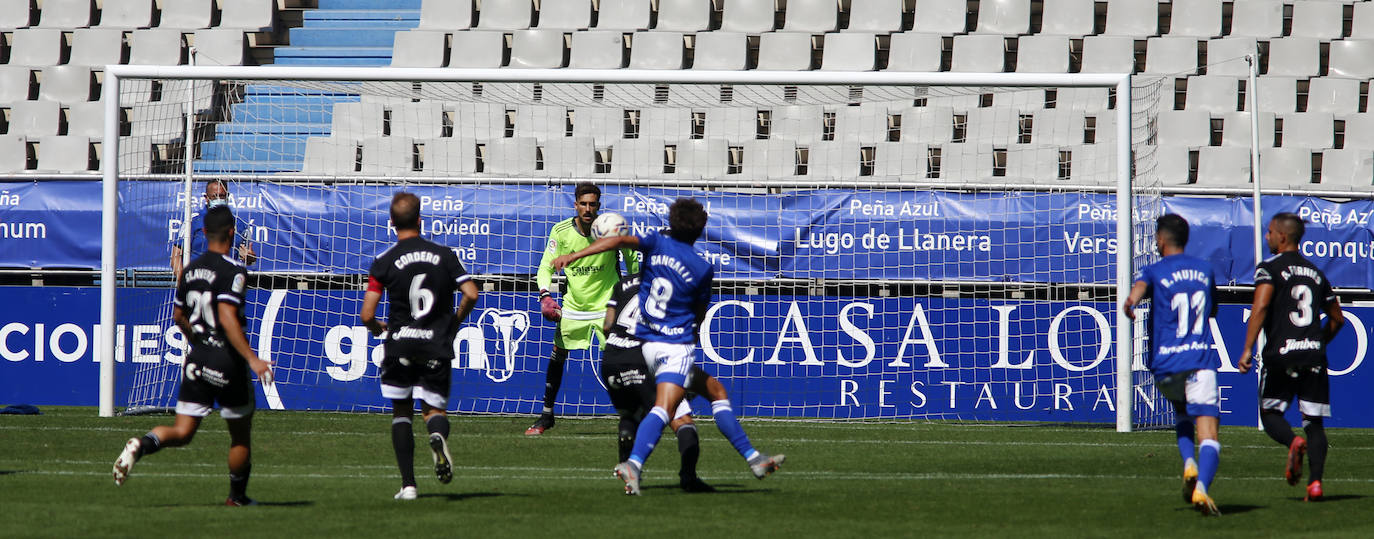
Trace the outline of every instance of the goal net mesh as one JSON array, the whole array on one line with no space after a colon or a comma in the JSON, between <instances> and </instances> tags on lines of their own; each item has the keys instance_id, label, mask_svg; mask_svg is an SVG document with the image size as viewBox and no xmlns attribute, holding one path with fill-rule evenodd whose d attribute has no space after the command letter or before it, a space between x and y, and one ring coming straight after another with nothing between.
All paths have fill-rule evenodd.
<instances>
[{"instance_id":1,"label":"goal net mesh","mask_svg":"<svg viewBox=\"0 0 1374 539\"><path fill-rule=\"evenodd\" d=\"M275 385L260 389L260 402L271 408L356 411L384 410L376 376L382 348L357 319L369 263L396 239L387 222L390 196L403 189L422 197L423 236L453 249L481 285L481 300L455 340L451 407L460 413L538 413L556 325L540 318L535 273L553 225L574 215L572 189L583 180L601 186L603 211L623 214L636 234L667 226L667 208L677 197L695 197L707 206L711 219L697 250L716 267L716 287L696 361L724 383L743 415L822 419L914 418L981 421L1112 421L1115 416L1116 250L1130 247L1138 265L1153 257L1153 219L1161 209L1153 158L1154 116L1168 94L1160 80L1135 79L1130 102L1135 175L1132 190L1134 233L1129 245L1117 238L1117 95L1108 88L819 85L129 79L121 81L122 122L119 153L119 393L131 409L172 407L185 343L170 319L173 248L195 255L191 216L204 211L206 182L224 181L239 223L236 259L251 250L248 341L275 364ZM571 352L556 408L559 416L612 413L597 373L598 345ZM1138 428L1171 422L1144 369L1138 345L1133 376Z\"/></svg>"}]
</instances>

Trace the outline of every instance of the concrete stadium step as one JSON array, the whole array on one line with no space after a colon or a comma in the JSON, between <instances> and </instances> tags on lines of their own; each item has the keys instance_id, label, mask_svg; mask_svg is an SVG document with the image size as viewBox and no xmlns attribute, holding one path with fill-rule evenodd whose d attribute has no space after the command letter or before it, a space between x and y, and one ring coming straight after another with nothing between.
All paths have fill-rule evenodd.
<instances>
[{"instance_id":1,"label":"concrete stadium step","mask_svg":"<svg viewBox=\"0 0 1374 539\"><path fill-rule=\"evenodd\" d=\"M416 10L420 9L422 0L318 0L318 9L323 10Z\"/></svg>"},{"instance_id":2,"label":"concrete stadium step","mask_svg":"<svg viewBox=\"0 0 1374 539\"><path fill-rule=\"evenodd\" d=\"M290 42L293 47L392 47L395 33L403 29L351 28L292 28L290 32Z\"/></svg>"},{"instance_id":3,"label":"concrete stadium step","mask_svg":"<svg viewBox=\"0 0 1374 539\"><path fill-rule=\"evenodd\" d=\"M303 159L295 161L265 161L219 160L199 160L193 163L193 171L197 173L216 174L239 173L248 173L252 174L263 173L300 172L303 167Z\"/></svg>"},{"instance_id":4,"label":"concrete stadium step","mask_svg":"<svg viewBox=\"0 0 1374 539\"><path fill-rule=\"evenodd\" d=\"M279 65L347 65L366 66L389 65L392 55L392 46L384 47L285 47L275 50L275 62Z\"/></svg>"},{"instance_id":5,"label":"concrete stadium step","mask_svg":"<svg viewBox=\"0 0 1374 539\"><path fill-rule=\"evenodd\" d=\"M276 136L261 134L250 134L248 135L227 135L211 141L201 142L201 156L208 160L231 159L268 160L286 160L303 157L306 141L311 135L286 135Z\"/></svg>"},{"instance_id":6,"label":"concrete stadium step","mask_svg":"<svg viewBox=\"0 0 1374 539\"><path fill-rule=\"evenodd\" d=\"M295 135L328 136L331 131L331 125L327 123L267 123L239 122L230 123L224 123L216 125L216 136L221 137L229 135Z\"/></svg>"},{"instance_id":7,"label":"concrete stadium step","mask_svg":"<svg viewBox=\"0 0 1374 539\"><path fill-rule=\"evenodd\" d=\"M417 24L421 15L419 10L387 9L351 10L333 9L329 10L318 9L303 12L303 22L307 27L316 24L326 22L351 21L364 22L400 22L411 21Z\"/></svg>"},{"instance_id":8,"label":"concrete stadium step","mask_svg":"<svg viewBox=\"0 0 1374 539\"><path fill-rule=\"evenodd\" d=\"M312 29L383 29L405 30L415 28L418 24L418 18L409 19L379 20L339 19L315 20L307 20L304 26L297 28Z\"/></svg>"},{"instance_id":9,"label":"concrete stadium step","mask_svg":"<svg viewBox=\"0 0 1374 539\"><path fill-rule=\"evenodd\" d=\"M386 67L390 65L390 58L355 58L347 57L337 58L304 56L278 59L274 64L280 66L322 66L345 67Z\"/></svg>"},{"instance_id":10,"label":"concrete stadium step","mask_svg":"<svg viewBox=\"0 0 1374 539\"><path fill-rule=\"evenodd\" d=\"M235 122L254 123L330 124L332 120L333 107L320 107L298 108L276 103L242 103L233 105L232 113Z\"/></svg>"}]
</instances>

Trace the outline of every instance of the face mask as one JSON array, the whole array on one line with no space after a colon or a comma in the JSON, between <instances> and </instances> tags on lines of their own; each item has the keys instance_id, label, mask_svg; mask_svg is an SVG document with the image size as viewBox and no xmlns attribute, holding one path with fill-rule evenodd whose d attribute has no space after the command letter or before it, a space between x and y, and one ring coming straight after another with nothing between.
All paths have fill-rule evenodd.
<instances>
[{"instance_id":1,"label":"face mask","mask_svg":"<svg viewBox=\"0 0 1374 539\"><path fill-rule=\"evenodd\" d=\"M221 199L212 199L207 202L207 209L226 205L228 204L227 199Z\"/></svg>"}]
</instances>

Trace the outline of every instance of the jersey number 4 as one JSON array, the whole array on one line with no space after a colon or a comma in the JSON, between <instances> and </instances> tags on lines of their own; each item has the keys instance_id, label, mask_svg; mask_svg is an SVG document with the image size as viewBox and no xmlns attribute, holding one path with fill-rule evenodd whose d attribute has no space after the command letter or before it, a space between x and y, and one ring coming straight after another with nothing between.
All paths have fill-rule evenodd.
<instances>
[{"instance_id":1,"label":"jersey number 4","mask_svg":"<svg viewBox=\"0 0 1374 539\"><path fill-rule=\"evenodd\" d=\"M1170 302L1171 307L1176 311L1177 318L1176 337L1180 338L1190 333L1194 335L1201 335L1203 330L1204 311L1206 296L1205 291L1199 290L1191 293L1183 292L1174 294ZM1190 314L1192 319L1191 332L1189 330Z\"/></svg>"}]
</instances>

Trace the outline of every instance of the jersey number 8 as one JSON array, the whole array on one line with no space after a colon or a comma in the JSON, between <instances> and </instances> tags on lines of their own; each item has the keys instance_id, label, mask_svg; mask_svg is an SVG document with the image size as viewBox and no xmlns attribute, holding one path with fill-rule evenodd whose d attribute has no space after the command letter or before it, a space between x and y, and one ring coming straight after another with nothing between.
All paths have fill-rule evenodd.
<instances>
[{"instance_id":1,"label":"jersey number 8","mask_svg":"<svg viewBox=\"0 0 1374 539\"><path fill-rule=\"evenodd\" d=\"M650 287L647 300L643 306L643 311L654 317L661 319L667 317L667 304L673 293L673 284L667 278L659 277L653 280Z\"/></svg>"}]
</instances>

